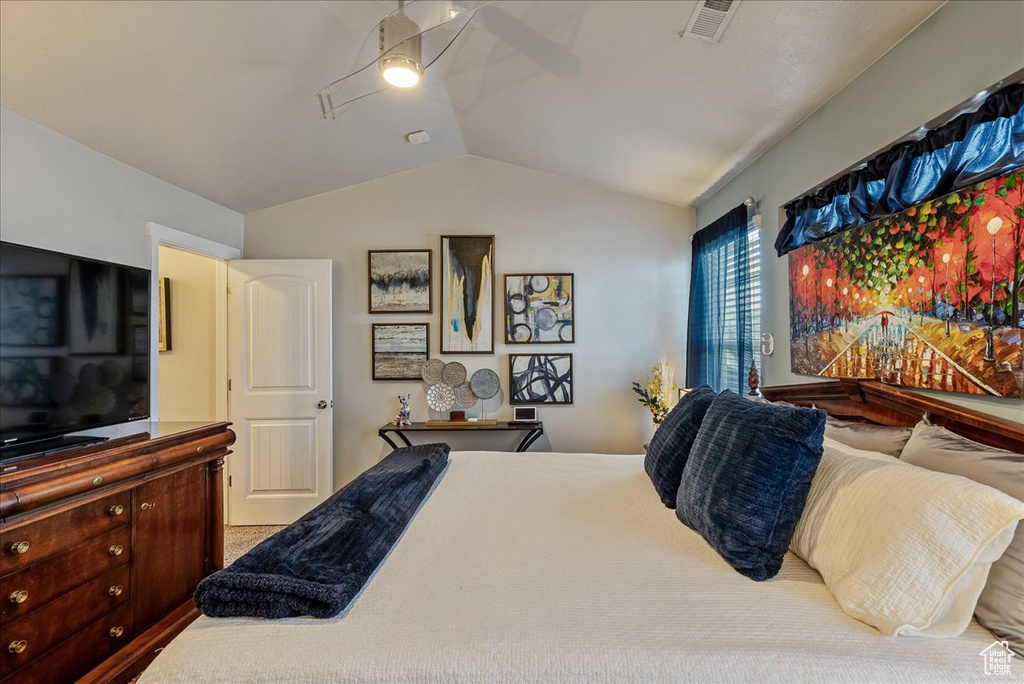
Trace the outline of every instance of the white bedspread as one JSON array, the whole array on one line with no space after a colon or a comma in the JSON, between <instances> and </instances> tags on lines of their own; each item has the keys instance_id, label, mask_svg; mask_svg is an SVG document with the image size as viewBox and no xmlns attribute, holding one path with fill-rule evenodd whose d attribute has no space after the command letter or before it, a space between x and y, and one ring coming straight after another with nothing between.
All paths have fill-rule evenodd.
<instances>
[{"instance_id":1,"label":"white bedspread","mask_svg":"<svg viewBox=\"0 0 1024 684\"><path fill-rule=\"evenodd\" d=\"M145 673L140 683L290 682L774 682L985 681L981 652L994 638L976 623L957 639L889 638L843 614L816 572L790 553L776 579L757 584L731 570L700 537L682 525L661 503L643 471L642 457L576 454L453 452L449 468L394 550L346 614L331 620L198 619L170 644Z\"/></svg>"}]
</instances>

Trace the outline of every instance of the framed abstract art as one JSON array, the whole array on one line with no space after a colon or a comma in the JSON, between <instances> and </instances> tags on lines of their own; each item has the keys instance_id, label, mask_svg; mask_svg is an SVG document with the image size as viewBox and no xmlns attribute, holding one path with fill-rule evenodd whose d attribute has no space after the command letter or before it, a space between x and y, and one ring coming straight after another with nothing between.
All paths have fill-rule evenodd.
<instances>
[{"instance_id":1,"label":"framed abstract art","mask_svg":"<svg viewBox=\"0 0 1024 684\"><path fill-rule=\"evenodd\" d=\"M372 314L401 313L432 313L432 249L423 250L369 250L368 255L368 311Z\"/></svg>"},{"instance_id":2,"label":"framed abstract art","mask_svg":"<svg viewBox=\"0 0 1024 684\"><path fill-rule=\"evenodd\" d=\"M510 395L509 400L510 405L523 404L573 404L573 354L509 354Z\"/></svg>"},{"instance_id":3,"label":"framed abstract art","mask_svg":"<svg viewBox=\"0 0 1024 684\"><path fill-rule=\"evenodd\" d=\"M553 274L508 274L504 275L505 305L505 343L510 344L561 343L575 343L574 290L574 275L570 273Z\"/></svg>"},{"instance_id":4,"label":"framed abstract art","mask_svg":"<svg viewBox=\"0 0 1024 684\"><path fill-rule=\"evenodd\" d=\"M372 324L372 380L407 380L418 381L422 380L422 368L429 355L429 324L425 323Z\"/></svg>"},{"instance_id":5,"label":"framed abstract art","mask_svg":"<svg viewBox=\"0 0 1024 684\"><path fill-rule=\"evenodd\" d=\"M441 236L442 281L441 298L441 329L440 352L444 354L491 354L494 350L494 263L495 242L493 235L468 235L464 236Z\"/></svg>"}]
</instances>

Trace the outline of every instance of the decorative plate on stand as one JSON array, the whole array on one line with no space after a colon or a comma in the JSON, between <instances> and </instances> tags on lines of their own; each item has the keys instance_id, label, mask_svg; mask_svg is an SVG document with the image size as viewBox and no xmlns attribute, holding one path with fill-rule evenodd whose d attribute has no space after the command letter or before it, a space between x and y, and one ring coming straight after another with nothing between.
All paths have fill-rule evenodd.
<instances>
[{"instance_id":1,"label":"decorative plate on stand","mask_svg":"<svg viewBox=\"0 0 1024 684\"><path fill-rule=\"evenodd\" d=\"M442 376L441 380L446 384L452 387L457 387L466 382L467 376L467 371L464 365L458 362L450 362L445 364L442 372Z\"/></svg>"},{"instance_id":2,"label":"decorative plate on stand","mask_svg":"<svg viewBox=\"0 0 1024 684\"><path fill-rule=\"evenodd\" d=\"M456 396L453 388L445 383L435 383L428 388L426 394L426 399L428 407L436 411L442 412L450 410L454 404Z\"/></svg>"},{"instance_id":3,"label":"decorative plate on stand","mask_svg":"<svg viewBox=\"0 0 1024 684\"><path fill-rule=\"evenodd\" d=\"M470 385L466 382L454 388L455 399L454 404L457 408L464 409L469 409L476 405L478 398L473 392Z\"/></svg>"},{"instance_id":4,"label":"decorative plate on stand","mask_svg":"<svg viewBox=\"0 0 1024 684\"><path fill-rule=\"evenodd\" d=\"M445 363L438 359L430 359L424 363L422 370L422 377L424 381L429 384L435 384L442 381L442 376Z\"/></svg>"},{"instance_id":5,"label":"decorative plate on stand","mask_svg":"<svg viewBox=\"0 0 1024 684\"><path fill-rule=\"evenodd\" d=\"M484 368L476 371L473 375L469 382L471 388L475 396L484 400L489 399L497 395L500 390L500 380L498 375L493 370Z\"/></svg>"}]
</instances>

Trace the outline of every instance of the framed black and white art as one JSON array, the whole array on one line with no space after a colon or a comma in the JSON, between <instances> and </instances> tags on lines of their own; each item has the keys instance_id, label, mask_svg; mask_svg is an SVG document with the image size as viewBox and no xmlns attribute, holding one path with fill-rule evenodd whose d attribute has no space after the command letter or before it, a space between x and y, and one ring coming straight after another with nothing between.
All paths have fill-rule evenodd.
<instances>
[{"instance_id":1,"label":"framed black and white art","mask_svg":"<svg viewBox=\"0 0 1024 684\"><path fill-rule=\"evenodd\" d=\"M573 354L509 354L510 395L509 400L510 405L523 404L573 404Z\"/></svg>"}]
</instances>

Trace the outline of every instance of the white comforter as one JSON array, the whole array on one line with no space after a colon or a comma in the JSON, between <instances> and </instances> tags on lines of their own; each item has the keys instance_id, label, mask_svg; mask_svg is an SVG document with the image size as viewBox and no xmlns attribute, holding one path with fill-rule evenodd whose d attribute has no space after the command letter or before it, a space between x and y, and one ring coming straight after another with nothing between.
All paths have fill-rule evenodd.
<instances>
[{"instance_id":1,"label":"white comforter","mask_svg":"<svg viewBox=\"0 0 1024 684\"><path fill-rule=\"evenodd\" d=\"M140 684L171 682L626 682L725 681L766 682L985 681L981 652L994 638L975 623L958 639L889 638L843 614L816 572L790 553L776 579L757 584L731 570L700 537L685 527L660 502L642 467L642 457L577 454L460 452L452 454L450 466L389 557L345 615L334 619L198 619L170 644L143 675Z\"/></svg>"}]
</instances>

